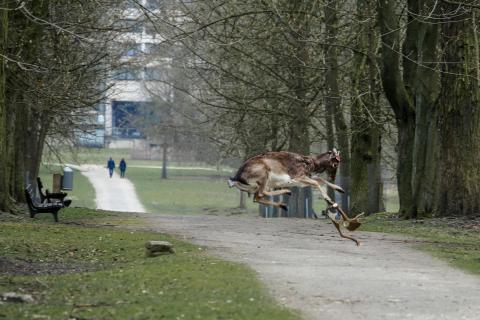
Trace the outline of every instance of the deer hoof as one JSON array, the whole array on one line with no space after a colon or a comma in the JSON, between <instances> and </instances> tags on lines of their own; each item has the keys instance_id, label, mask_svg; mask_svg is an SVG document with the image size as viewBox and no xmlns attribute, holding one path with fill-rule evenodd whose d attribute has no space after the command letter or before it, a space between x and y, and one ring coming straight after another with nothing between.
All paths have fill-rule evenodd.
<instances>
[{"instance_id":1,"label":"deer hoof","mask_svg":"<svg viewBox=\"0 0 480 320\"><path fill-rule=\"evenodd\" d=\"M339 186L336 190L341 193L345 193L344 189L340 187Z\"/></svg>"},{"instance_id":2,"label":"deer hoof","mask_svg":"<svg viewBox=\"0 0 480 320\"><path fill-rule=\"evenodd\" d=\"M286 195L291 196L292 194L291 190L290 192L289 190L287 193L286 191Z\"/></svg>"},{"instance_id":3,"label":"deer hoof","mask_svg":"<svg viewBox=\"0 0 480 320\"><path fill-rule=\"evenodd\" d=\"M287 212L288 212L288 206L284 204L282 204L280 205L281 209L282 209Z\"/></svg>"}]
</instances>

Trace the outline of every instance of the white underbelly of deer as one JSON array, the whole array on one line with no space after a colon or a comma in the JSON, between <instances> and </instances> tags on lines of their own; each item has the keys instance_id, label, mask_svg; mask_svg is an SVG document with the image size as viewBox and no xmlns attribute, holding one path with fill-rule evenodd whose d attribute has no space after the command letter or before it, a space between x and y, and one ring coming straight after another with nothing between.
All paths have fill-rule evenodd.
<instances>
[{"instance_id":1,"label":"white underbelly of deer","mask_svg":"<svg viewBox=\"0 0 480 320\"><path fill-rule=\"evenodd\" d=\"M300 187L305 187L306 185L294 179L292 179L290 175L286 174L278 174L271 172L270 171L269 180L270 184L269 182L270 187L275 188L279 188Z\"/></svg>"}]
</instances>

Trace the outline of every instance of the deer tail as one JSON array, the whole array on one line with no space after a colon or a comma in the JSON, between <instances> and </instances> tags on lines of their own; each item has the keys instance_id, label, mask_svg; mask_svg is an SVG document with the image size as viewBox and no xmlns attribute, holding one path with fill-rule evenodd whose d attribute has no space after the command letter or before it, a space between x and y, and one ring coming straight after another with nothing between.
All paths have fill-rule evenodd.
<instances>
[{"instance_id":1,"label":"deer tail","mask_svg":"<svg viewBox=\"0 0 480 320\"><path fill-rule=\"evenodd\" d=\"M234 176L236 177L230 177L228 181L229 185L229 186L233 187L234 186L238 183L244 184L245 185L249 185L248 181L239 175Z\"/></svg>"},{"instance_id":2,"label":"deer tail","mask_svg":"<svg viewBox=\"0 0 480 320\"><path fill-rule=\"evenodd\" d=\"M237 183L237 181L233 180L235 178L230 177L228 180L228 185L230 188L234 187Z\"/></svg>"}]
</instances>

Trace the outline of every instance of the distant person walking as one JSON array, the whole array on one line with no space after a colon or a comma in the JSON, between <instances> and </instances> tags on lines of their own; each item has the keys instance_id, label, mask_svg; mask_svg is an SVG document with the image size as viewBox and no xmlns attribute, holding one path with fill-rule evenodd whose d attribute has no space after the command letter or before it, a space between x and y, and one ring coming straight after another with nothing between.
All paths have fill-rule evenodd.
<instances>
[{"instance_id":1,"label":"distant person walking","mask_svg":"<svg viewBox=\"0 0 480 320\"><path fill-rule=\"evenodd\" d=\"M109 175L111 179L112 178L113 172L115 168L115 164L114 160L110 157L107 163L107 167L109 171Z\"/></svg>"},{"instance_id":2,"label":"distant person walking","mask_svg":"<svg viewBox=\"0 0 480 320\"><path fill-rule=\"evenodd\" d=\"M125 173L127 166L126 161L122 158L119 165L120 173L120 177L123 178L125 177Z\"/></svg>"}]
</instances>

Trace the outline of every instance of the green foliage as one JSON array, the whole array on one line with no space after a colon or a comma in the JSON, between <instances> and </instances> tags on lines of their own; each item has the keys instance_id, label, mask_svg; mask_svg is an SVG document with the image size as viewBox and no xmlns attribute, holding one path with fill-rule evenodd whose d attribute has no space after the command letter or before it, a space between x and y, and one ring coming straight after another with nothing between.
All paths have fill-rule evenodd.
<instances>
[{"instance_id":1,"label":"green foliage","mask_svg":"<svg viewBox=\"0 0 480 320\"><path fill-rule=\"evenodd\" d=\"M390 213L379 213L366 218L365 222L362 226L362 230L369 231L401 234L412 236L419 239L417 247L445 260L455 266L469 271L473 273L480 274L480 235L478 231L480 224L474 228L470 228L472 224L466 224L464 220L456 219L441 219L407 220L400 220Z\"/></svg>"},{"instance_id":2,"label":"green foliage","mask_svg":"<svg viewBox=\"0 0 480 320\"><path fill-rule=\"evenodd\" d=\"M10 274L0 279L0 292L14 291L32 294L36 303L26 304L4 303L0 311L0 318L17 319L47 318L52 319L192 319L298 319L296 315L280 307L268 296L252 271L243 266L209 257L203 248L179 241L163 234L151 232L133 232L109 228L94 228L39 222L8 222L0 224L0 255L9 261L26 261L37 266L39 274L27 275ZM149 258L145 256L144 243L149 240L167 240L175 245L176 254ZM77 223L82 216L103 217L104 223L117 214L81 209L66 209ZM50 276L44 273L51 270Z\"/></svg>"}]
</instances>

